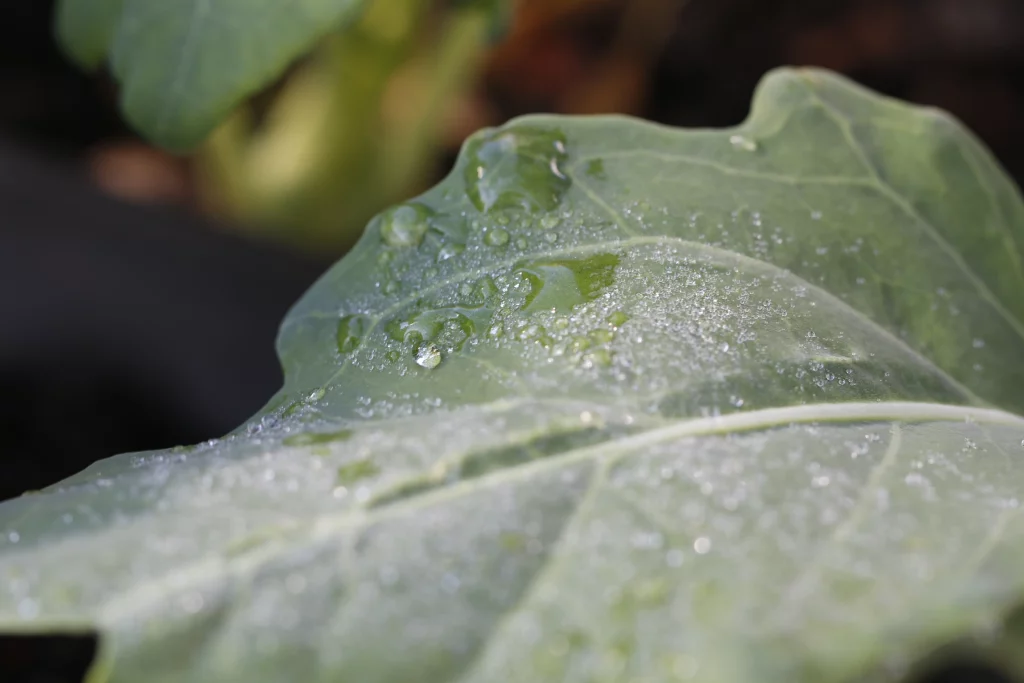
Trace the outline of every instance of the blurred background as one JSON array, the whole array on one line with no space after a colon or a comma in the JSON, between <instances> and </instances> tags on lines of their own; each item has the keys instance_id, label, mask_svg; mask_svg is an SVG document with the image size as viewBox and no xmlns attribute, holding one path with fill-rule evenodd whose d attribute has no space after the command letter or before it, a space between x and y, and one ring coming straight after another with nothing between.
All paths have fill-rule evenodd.
<instances>
[{"instance_id":1,"label":"blurred background","mask_svg":"<svg viewBox=\"0 0 1024 683\"><path fill-rule=\"evenodd\" d=\"M118 113L116 86L105 72L83 73L67 60L53 38L52 0L0 0L0 388L0 499L50 484L109 454L196 442L224 434L261 407L282 381L272 345L278 324L292 302L355 241L369 218L383 207L426 189L448 172L466 135L530 111L578 114L621 112L677 126L728 126L745 118L754 86L767 69L786 64L827 66L887 94L948 109L979 135L1021 185L1024 166L1024 1L1004 0L520 0L493 20L466 12L467 1L373 0L361 21L332 36L224 123L198 150L186 156L170 156L133 133Z\"/></svg>"}]
</instances>

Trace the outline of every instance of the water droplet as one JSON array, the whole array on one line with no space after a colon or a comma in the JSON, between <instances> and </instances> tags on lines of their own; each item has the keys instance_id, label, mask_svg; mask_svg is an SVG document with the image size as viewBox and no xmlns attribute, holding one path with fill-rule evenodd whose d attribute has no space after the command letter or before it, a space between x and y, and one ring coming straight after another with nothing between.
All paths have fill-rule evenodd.
<instances>
[{"instance_id":1,"label":"water droplet","mask_svg":"<svg viewBox=\"0 0 1024 683\"><path fill-rule=\"evenodd\" d=\"M546 332L543 326L536 324L527 324L518 330L516 338L522 341L536 340L543 336Z\"/></svg>"},{"instance_id":2,"label":"water droplet","mask_svg":"<svg viewBox=\"0 0 1024 683\"><path fill-rule=\"evenodd\" d=\"M337 484L343 486L349 486L357 482L374 476L379 473L379 468L371 459L360 459L338 467L336 480Z\"/></svg>"},{"instance_id":3,"label":"water droplet","mask_svg":"<svg viewBox=\"0 0 1024 683\"><path fill-rule=\"evenodd\" d=\"M361 343L369 326L369 320L366 315L356 314L351 314L342 317L338 322L336 339L339 353L344 354L352 353Z\"/></svg>"},{"instance_id":4,"label":"water droplet","mask_svg":"<svg viewBox=\"0 0 1024 683\"><path fill-rule=\"evenodd\" d=\"M730 136L729 141L732 146L736 149L748 152L754 152L758 150L758 145L756 141L745 136L739 134Z\"/></svg>"},{"instance_id":5,"label":"water droplet","mask_svg":"<svg viewBox=\"0 0 1024 683\"><path fill-rule=\"evenodd\" d=\"M16 531L12 531L8 533L8 541L13 544L20 542L20 534Z\"/></svg>"},{"instance_id":6,"label":"water droplet","mask_svg":"<svg viewBox=\"0 0 1024 683\"><path fill-rule=\"evenodd\" d=\"M972 344L973 348L980 349L985 347L985 340L978 338L974 338Z\"/></svg>"},{"instance_id":7,"label":"water droplet","mask_svg":"<svg viewBox=\"0 0 1024 683\"><path fill-rule=\"evenodd\" d=\"M554 232L549 232L544 234L544 240L547 242L552 244L558 241L558 234Z\"/></svg>"},{"instance_id":8,"label":"water droplet","mask_svg":"<svg viewBox=\"0 0 1024 683\"><path fill-rule=\"evenodd\" d=\"M484 238L485 243L490 246L499 247L507 245L510 238L509 232L503 228L493 228L487 232Z\"/></svg>"},{"instance_id":9,"label":"water droplet","mask_svg":"<svg viewBox=\"0 0 1024 683\"><path fill-rule=\"evenodd\" d=\"M541 218L540 223L541 228L545 230L549 230L555 228L559 224L560 220L558 216L552 214L548 214Z\"/></svg>"},{"instance_id":10,"label":"water droplet","mask_svg":"<svg viewBox=\"0 0 1024 683\"><path fill-rule=\"evenodd\" d=\"M465 249L465 245L460 243L449 243L442 246L438 253L437 258L438 261L445 261L456 257L462 253Z\"/></svg>"},{"instance_id":11,"label":"water droplet","mask_svg":"<svg viewBox=\"0 0 1024 683\"><path fill-rule=\"evenodd\" d=\"M615 311L608 315L606 319L609 324L616 328L620 327L629 320L629 316L622 311Z\"/></svg>"},{"instance_id":12,"label":"water droplet","mask_svg":"<svg viewBox=\"0 0 1024 683\"><path fill-rule=\"evenodd\" d=\"M822 217L822 212L816 210L811 212L810 216L812 220L820 220Z\"/></svg>"},{"instance_id":13,"label":"water droplet","mask_svg":"<svg viewBox=\"0 0 1024 683\"><path fill-rule=\"evenodd\" d=\"M389 246L398 248L420 246L428 229L428 218L432 214L431 210L421 204L404 204L387 210L380 217L380 232L382 240Z\"/></svg>"},{"instance_id":14,"label":"water droplet","mask_svg":"<svg viewBox=\"0 0 1024 683\"><path fill-rule=\"evenodd\" d=\"M530 261L523 264L516 271L529 282L531 290L527 295L524 310L552 310L565 313L577 305L596 299L599 294L614 282L615 271L620 259L615 254L596 254L589 257L578 259L551 259Z\"/></svg>"},{"instance_id":15,"label":"water droplet","mask_svg":"<svg viewBox=\"0 0 1024 683\"><path fill-rule=\"evenodd\" d=\"M422 367L428 369L435 369L442 363L442 353L433 343L420 343L415 352L415 362Z\"/></svg>"},{"instance_id":16,"label":"water droplet","mask_svg":"<svg viewBox=\"0 0 1024 683\"><path fill-rule=\"evenodd\" d=\"M722 342L719 346L719 350L723 353L728 352L730 348L730 344L727 342Z\"/></svg>"},{"instance_id":17,"label":"water droplet","mask_svg":"<svg viewBox=\"0 0 1024 683\"><path fill-rule=\"evenodd\" d=\"M600 328L590 331L588 336L597 344L604 344L609 343L614 340L615 336L611 330Z\"/></svg>"},{"instance_id":18,"label":"water droplet","mask_svg":"<svg viewBox=\"0 0 1024 683\"><path fill-rule=\"evenodd\" d=\"M711 540L706 537L699 537L694 541L693 546L694 551L699 554L705 554L709 552L711 548Z\"/></svg>"},{"instance_id":19,"label":"water droplet","mask_svg":"<svg viewBox=\"0 0 1024 683\"><path fill-rule=\"evenodd\" d=\"M384 294L389 295L393 295L398 293L400 289L400 285L398 281L390 280L384 285L383 290Z\"/></svg>"},{"instance_id":20,"label":"water droplet","mask_svg":"<svg viewBox=\"0 0 1024 683\"><path fill-rule=\"evenodd\" d=\"M559 130L519 124L506 128L479 133L468 143L464 176L469 197L478 210L486 212L499 208L515 208L529 210L554 210L572 181L560 170L568 158L564 136Z\"/></svg>"},{"instance_id":21,"label":"water droplet","mask_svg":"<svg viewBox=\"0 0 1024 683\"><path fill-rule=\"evenodd\" d=\"M502 337L504 334L504 327L503 323L499 322L490 326L488 330L488 336L496 339Z\"/></svg>"},{"instance_id":22,"label":"water droplet","mask_svg":"<svg viewBox=\"0 0 1024 683\"><path fill-rule=\"evenodd\" d=\"M465 342L476 333L477 329L485 329L492 317L492 311L484 306L474 308L453 306L454 307L430 308L414 312L404 319L398 318L389 321L385 326L385 332L392 340L409 343L437 340L456 350L461 350Z\"/></svg>"},{"instance_id":23,"label":"water droplet","mask_svg":"<svg viewBox=\"0 0 1024 683\"><path fill-rule=\"evenodd\" d=\"M570 341L568 348L568 352L575 354L581 353L591 347L591 342L586 336L575 336Z\"/></svg>"},{"instance_id":24,"label":"water droplet","mask_svg":"<svg viewBox=\"0 0 1024 683\"><path fill-rule=\"evenodd\" d=\"M597 367L607 367L611 365L612 361L611 353L605 349L595 349L584 354L581 364L584 369L591 369Z\"/></svg>"},{"instance_id":25,"label":"water droplet","mask_svg":"<svg viewBox=\"0 0 1024 683\"><path fill-rule=\"evenodd\" d=\"M521 237L516 239L515 245L518 249L523 250L527 248L528 244L524 238Z\"/></svg>"}]
</instances>

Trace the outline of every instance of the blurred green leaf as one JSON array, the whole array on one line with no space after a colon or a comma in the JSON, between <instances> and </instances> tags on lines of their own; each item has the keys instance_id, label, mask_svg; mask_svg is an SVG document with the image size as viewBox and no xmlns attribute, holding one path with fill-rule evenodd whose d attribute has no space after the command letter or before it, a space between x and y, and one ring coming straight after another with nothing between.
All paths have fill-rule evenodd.
<instances>
[{"instance_id":1,"label":"blurred green leaf","mask_svg":"<svg viewBox=\"0 0 1024 683\"><path fill-rule=\"evenodd\" d=\"M104 641L90 683L357 681L361 683L681 681L700 683L902 680L907 667L945 644L967 640L1020 678L1020 636L1010 610L1024 601L1024 354L1024 202L985 149L948 116L883 99L824 72L781 70L763 80L749 121L727 131L681 131L618 117L527 117L472 137L452 174L434 190L374 218L360 243L298 303L283 323L279 343L287 384L271 404L234 434L196 448L117 456L39 494L0 505L0 631L98 630Z\"/></svg>"},{"instance_id":2,"label":"blurred green leaf","mask_svg":"<svg viewBox=\"0 0 1024 683\"><path fill-rule=\"evenodd\" d=\"M124 0L59 0L56 11L56 29L59 40L71 57L83 68L91 70L99 67L106 57L119 19Z\"/></svg>"},{"instance_id":3,"label":"blurred green leaf","mask_svg":"<svg viewBox=\"0 0 1024 683\"><path fill-rule=\"evenodd\" d=\"M241 100L268 84L327 33L354 19L365 0L123 0L117 3L110 0L63 0L59 16L59 35L69 51L84 64L94 65L106 50L103 42L109 38L111 67L122 88L122 104L127 117L145 136L170 149L185 150L199 143Z\"/></svg>"}]
</instances>

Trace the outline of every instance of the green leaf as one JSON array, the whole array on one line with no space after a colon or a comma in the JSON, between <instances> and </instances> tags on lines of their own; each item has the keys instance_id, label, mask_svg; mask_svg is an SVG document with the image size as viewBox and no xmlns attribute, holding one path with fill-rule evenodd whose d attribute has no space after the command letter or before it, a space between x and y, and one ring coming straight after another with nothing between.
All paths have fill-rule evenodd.
<instances>
[{"instance_id":1,"label":"green leaf","mask_svg":"<svg viewBox=\"0 0 1024 683\"><path fill-rule=\"evenodd\" d=\"M202 140L239 102L280 75L289 64L311 48L322 36L355 18L364 0L90 0L62 0L58 17L58 34L69 52L82 64L94 68L109 51L112 69L122 88L122 105L129 121L155 142L171 149L188 149Z\"/></svg>"},{"instance_id":2,"label":"green leaf","mask_svg":"<svg viewBox=\"0 0 1024 683\"><path fill-rule=\"evenodd\" d=\"M43 492L0 505L0 629L10 632L99 631L103 645L90 681L594 682L902 680L908 668L950 642L1022 677L1020 606L1024 600L1024 390L1023 204L1016 189L981 146L948 116L883 99L824 72L781 70L763 80L749 121L732 130L680 131L618 117L527 117L472 137L450 177L426 194L373 220L359 245L298 303L283 324L279 344L287 384L267 408L231 436L195 448L117 456Z\"/></svg>"},{"instance_id":3,"label":"green leaf","mask_svg":"<svg viewBox=\"0 0 1024 683\"><path fill-rule=\"evenodd\" d=\"M59 40L70 56L82 67L89 70L97 69L106 57L125 0L59 0L56 9L56 32Z\"/></svg>"}]
</instances>

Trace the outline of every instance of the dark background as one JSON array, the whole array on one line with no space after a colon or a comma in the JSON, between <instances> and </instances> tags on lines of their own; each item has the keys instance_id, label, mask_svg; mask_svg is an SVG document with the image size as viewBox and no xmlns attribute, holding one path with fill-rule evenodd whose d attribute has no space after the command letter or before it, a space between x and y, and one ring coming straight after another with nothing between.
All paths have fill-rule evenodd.
<instances>
[{"instance_id":1,"label":"dark background","mask_svg":"<svg viewBox=\"0 0 1024 683\"><path fill-rule=\"evenodd\" d=\"M261 406L281 382L272 346L277 325L289 306L339 254L300 254L277 244L255 242L248 234L202 213L193 198L188 161L166 156L135 137L118 116L115 89L105 75L84 75L66 62L50 37L52 2L41 0L0 1L0 499L50 484L107 455L205 440L229 431ZM509 33L489 54L483 78L460 108L465 113L449 134L446 154L437 160L437 177L447 170L465 133L532 110L577 113L619 111L681 126L723 126L738 123L746 114L754 86L766 70L782 64L817 65L839 70L868 86L908 100L941 106L956 114L985 141L1020 184L1024 171L1024 6L1019 0L692 0L687 5L669 0L531 0L521 3Z\"/></svg>"}]
</instances>

